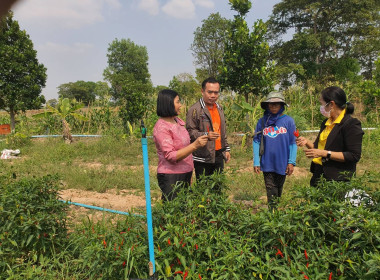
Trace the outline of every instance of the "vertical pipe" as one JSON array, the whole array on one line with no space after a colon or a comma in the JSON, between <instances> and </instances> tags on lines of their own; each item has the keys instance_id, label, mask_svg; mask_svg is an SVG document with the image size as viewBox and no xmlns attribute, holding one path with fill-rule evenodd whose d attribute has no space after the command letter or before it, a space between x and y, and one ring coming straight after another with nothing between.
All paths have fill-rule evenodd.
<instances>
[{"instance_id":1,"label":"vertical pipe","mask_svg":"<svg viewBox=\"0 0 380 280\"><path fill-rule=\"evenodd\" d=\"M141 139L143 155L144 176L145 184L146 207L147 224L148 232L148 236L149 254L150 262L153 268L153 275L155 272L154 248L153 237L152 214L151 202L150 189L149 166L148 155L147 142L146 133L146 129L144 126L143 122L141 122L142 137Z\"/></svg>"}]
</instances>

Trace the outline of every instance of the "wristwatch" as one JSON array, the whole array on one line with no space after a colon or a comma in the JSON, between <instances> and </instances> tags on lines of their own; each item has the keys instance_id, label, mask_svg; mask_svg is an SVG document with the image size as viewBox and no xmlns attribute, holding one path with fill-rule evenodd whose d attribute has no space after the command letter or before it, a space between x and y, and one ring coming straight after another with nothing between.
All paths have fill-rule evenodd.
<instances>
[{"instance_id":1,"label":"wristwatch","mask_svg":"<svg viewBox=\"0 0 380 280\"><path fill-rule=\"evenodd\" d=\"M331 153L333 152L329 151L327 153L326 161L330 160L331 157Z\"/></svg>"}]
</instances>

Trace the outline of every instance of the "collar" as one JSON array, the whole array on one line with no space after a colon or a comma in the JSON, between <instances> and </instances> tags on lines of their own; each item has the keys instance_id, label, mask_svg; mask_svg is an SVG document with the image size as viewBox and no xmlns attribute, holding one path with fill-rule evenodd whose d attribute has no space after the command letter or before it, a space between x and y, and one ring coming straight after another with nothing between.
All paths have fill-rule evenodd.
<instances>
[{"instance_id":1,"label":"collar","mask_svg":"<svg viewBox=\"0 0 380 280\"><path fill-rule=\"evenodd\" d=\"M346 109L345 108L335 120L336 121L332 122L331 121L330 117L326 122L325 125L327 126L331 126L333 124L337 124L341 123L341 122L344 117L346 113Z\"/></svg>"},{"instance_id":2,"label":"collar","mask_svg":"<svg viewBox=\"0 0 380 280\"><path fill-rule=\"evenodd\" d=\"M203 99L204 98L200 98L199 102L200 102L202 109L206 108L207 107ZM216 105L219 110L220 108L219 104L215 102Z\"/></svg>"}]
</instances>

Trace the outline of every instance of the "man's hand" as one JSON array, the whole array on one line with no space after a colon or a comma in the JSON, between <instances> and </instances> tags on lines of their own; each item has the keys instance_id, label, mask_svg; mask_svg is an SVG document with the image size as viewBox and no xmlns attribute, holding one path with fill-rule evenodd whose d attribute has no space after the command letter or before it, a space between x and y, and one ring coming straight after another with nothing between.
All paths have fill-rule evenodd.
<instances>
[{"instance_id":1,"label":"man's hand","mask_svg":"<svg viewBox=\"0 0 380 280\"><path fill-rule=\"evenodd\" d=\"M261 170L260 171L260 166L254 166L254 171L256 174L260 174Z\"/></svg>"},{"instance_id":2,"label":"man's hand","mask_svg":"<svg viewBox=\"0 0 380 280\"><path fill-rule=\"evenodd\" d=\"M220 134L216 132L210 131L208 134L208 139L212 141L216 140L220 135Z\"/></svg>"},{"instance_id":3,"label":"man's hand","mask_svg":"<svg viewBox=\"0 0 380 280\"><path fill-rule=\"evenodd\" d=\"M288 176L292 175L294 171L294 167L293 164L288 164L286 169L286 173Z\"/></svg>"},{"instance_id":4,"label":"man's hand","mask_svg":"<svg viewBox=\"0 0 380 280\"><path fill-rule=\"evenodd\" d=\"M230 152L227 152L226 150L225 155L225 162L228 163L230 161L231 157Z\"/></svg>"}]
</instances>

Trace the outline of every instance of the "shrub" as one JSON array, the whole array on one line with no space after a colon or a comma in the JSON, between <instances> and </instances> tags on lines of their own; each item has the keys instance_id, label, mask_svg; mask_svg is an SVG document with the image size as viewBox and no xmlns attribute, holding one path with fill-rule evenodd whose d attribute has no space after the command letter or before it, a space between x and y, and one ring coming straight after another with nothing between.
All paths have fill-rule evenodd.
<instances>
[{"instance_id":1,"label":"shrub","mask_svg":"<svg viewBox=\"0 0 380 280\"><path fill-rule=\"evenodd\" d=\"M10 179L8 175L0 178L0 236L0 276L8 268L18 263L22 263L31 260L35 262L37 257L41 254L46 255L51 255L53 251L58 250L64 246L67 240L66 223L66 205L58 201L58 178L54 176L48 176L41 178L25 178L20 180Z\"/></svg>"}]
</instances>

